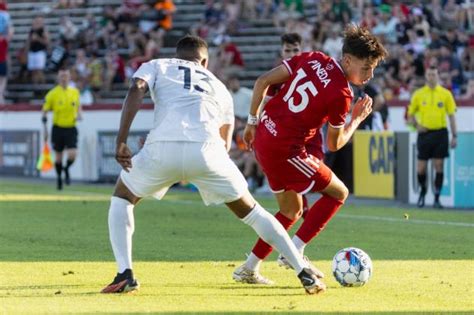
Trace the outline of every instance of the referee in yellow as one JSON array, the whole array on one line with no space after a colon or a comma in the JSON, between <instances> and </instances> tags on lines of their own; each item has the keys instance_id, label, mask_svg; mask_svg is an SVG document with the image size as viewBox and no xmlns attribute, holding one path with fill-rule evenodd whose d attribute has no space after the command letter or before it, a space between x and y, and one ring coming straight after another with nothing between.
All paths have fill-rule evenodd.
<instances>
[{"instance_id":1,"label":"referee in yellow","mask_svg":"<svg viewBox=\"0 0 474 315\"><path fill-rule=\"evenodd\" d=\"M457 142L457 133L455 117L456 105L452 93L447 89L438 84L439 80L438 71L436 67L431 67L425 71L426 85L414 92L408 110L408 122L412 124L418 131L417 147L418 153L417 172L419 184L421 188L417 206L422 208L425 204L425 196L427 189L426 181L427 163L429 159L433 159L435 171L434 190L435 195L434 208L443 208L439 200L441 190L443 182L443 169L444 158L449 157L449 146L455 149ZM449 138L446 115L448 116L451 134L451 141L449 144Z\"/></svg>"},{"instance_id":2,"label":"referee in yellow","mask_svg":"<svg viewBox=\"0 0 474 315\"><path fill-rule=\"evenodd\" d=\"M74 163L77 152L77 141L78 133L76 127L76 121L81 119L80 93L78 89L69 86L70 78L70 72L66 69L61 69L58 73L58 84L46 94L45 101L42 110L43 111L42 120L44 126L45 142L48 138L48 134L46 126L47 122L47 115L48 111L53 111L53 124L51 136L51 140L55 154L55 168L57 175L57 189L61 190L63 186L62 177L62 171L64 170L66 186L70 184L69 168ZM67 157L65 166L63 168L63 151L66 151Z\"/></svg>"}]
</instances>

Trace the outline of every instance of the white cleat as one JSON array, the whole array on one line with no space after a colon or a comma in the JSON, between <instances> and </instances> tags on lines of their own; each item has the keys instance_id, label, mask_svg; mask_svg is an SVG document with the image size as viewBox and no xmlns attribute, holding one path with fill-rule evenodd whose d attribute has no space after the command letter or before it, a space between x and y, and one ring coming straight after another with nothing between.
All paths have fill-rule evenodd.
<instances>
[{"instance_id":1,"label":"white cleat","mask_svg":"<svg viewBox=\"0 0 474 315\"><path fill-rule=\"evenodd\" d=\"M232 277L235 281L250 284L256 284L271 285L275 283L273 281L262 276L258 271L254 271L249 269L243 264L234 270Z\"/></svg>"},{"instance_id":2,"label":"white cleat","mask_svg":"<svg viewBox=\"0 0 474 315\"><path fill-rule=\"evenodd\" d=\"M307 262L309 269L315 274L317 278L321 279L324 278L324 273L322 272L317 268L313 265L307 256L303 256L303 260L306 262ZM283 267L287 269L294 269L286 258L280 254L277 259L277 262L280 267Z\"/></svg>"}]
</instances>

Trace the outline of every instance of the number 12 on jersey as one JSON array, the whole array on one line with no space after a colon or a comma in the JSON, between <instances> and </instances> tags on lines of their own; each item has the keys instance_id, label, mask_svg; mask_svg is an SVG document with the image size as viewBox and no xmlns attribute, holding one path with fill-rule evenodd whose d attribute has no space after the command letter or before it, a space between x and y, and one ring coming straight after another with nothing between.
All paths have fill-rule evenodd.
<instances>
[{"instance_id":1,"label":"number 12 on jersey","mask_svg":"<svg viewBox=\"0 0 474 315\"><path fill-rule=\"evenodd\" d=\"M314 97L318 94L318 92L315 86L312 81L308 81L298 86L299 81L308 76L306 73L301 67L297 72L296 76L291 83L289 88L283 99L287 103L290 110L295 113L298 113L304 110L307 106L309 102L309 97L307 91ZM298 104L294 104L294 96L292 96L295 91L295 88L297 93L301 95L301 102Z\"/></svg>"}]
</instances>

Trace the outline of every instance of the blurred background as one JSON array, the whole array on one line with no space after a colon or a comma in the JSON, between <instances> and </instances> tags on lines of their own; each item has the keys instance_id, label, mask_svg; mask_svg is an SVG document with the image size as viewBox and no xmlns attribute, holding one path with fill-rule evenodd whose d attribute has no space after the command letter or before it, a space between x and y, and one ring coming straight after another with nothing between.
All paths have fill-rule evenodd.
<instances>
[{"instance_id":1,"label":"blurred background","mask_svg":"<svg viewBox=\"0 0 474 315\"><path fill-rule=\"evenodd\" d=\"M396 199L412 203L418 190L414 168L416 160L414 144L417 138L406 123L406 107L414 90L424 85L424 71L431 66L437 66L440 76L440 84L452 91L458 106L459 145L446 164L443 196L445 205L474 208L474 197L469 193L474 187L474 162L469 158L474 146L474 6L470 0L427 0L421 1L343 0L321 1L299 0L210 0L206 1L190 0L108 0L10 1L0 0L0 104L0 170L3 175L53 178L53 172L41 174L35 167L42 144L40 114L45 94L56 85L57 70L66 66L72 72L70 85L79 88L84 112L82 121L78 123L79 135L79 160L72 168L72 179L87 181L113 181L120 170L114 160L114 139L121 107L131 76L143 62L156 58L173 57L177 39L187 34L199 35L208 41L210 48L210 70L225 82L234 97L236 106L248 106L254 81L258 76L281 62L281 35L290 32L298 33L303 38L302 51L320 50L338 60L342 45L342 32L346 24L352 22L365 26L380 37L390 53L389 58L377 68L374 79L360 90L377 99L374 115L362 128L370 133L366 140L360 140L357 148L350 143L343 152L327 157L327 161L355 194L364 197ZM243 127L237 116L232 155L246 176L252 191L267 192L265 180L252 155L242 151L239 135ZM147 98L132 128L130 144L136 151L152 122L152 100ZM354 167L354 154L367 164L373 167ZM384 188L382 192L373 192L379 181ZM374 176L369 187L366 180L358 184L357 179L366 179Z\"/></svg>"}]
</instances>

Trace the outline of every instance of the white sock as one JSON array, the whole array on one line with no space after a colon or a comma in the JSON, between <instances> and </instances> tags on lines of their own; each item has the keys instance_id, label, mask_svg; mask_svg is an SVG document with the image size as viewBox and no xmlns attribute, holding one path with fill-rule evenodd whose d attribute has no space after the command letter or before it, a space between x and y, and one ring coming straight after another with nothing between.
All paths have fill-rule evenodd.
<instances>
[{"instance_id":1,"label":"white sock","mask_svg":"<svg viewBox=\"0 0 474 315\"><path fill-rule=\"evenodd\" d=\"M253 271L259 271L262 260L258 257L252 252L248 255L246 262L245 263L245 264L247 268Z\"/></svg>"},{"instance_id":2,"label":"white sock","mask_svg":"<svg viewBox=\"0 0 474 315\"><path fill-rule=\"evenodd\" d=\"M303 268L308 268L307 264L299 253L289 237L286 231L280 223L275 217L265 210L257 203L248 215L241 220L246 224L252 227L262 239L280 252L290 263L294 268L297 274L299 274Z\"/></svg>"},{"instance_id":3,"label":"white sock","mask_svg":"<svg viewBox=\"0 0 474 315\"><path fill-rule=\"evenodd\" d=\"M119 273L123 273L125 269L132 269L132 237L134 230L134 218L133 211L134 205L124 199L113 196L111 198L111 202L109 210L108 222L109 228L109 235L117 265Z\"/></svg>"},{"instance_id":4,"label":"white sock","mask_svg":"<svg viewBox=\"0 0 474 315\"><path fill-rule=\"evenodd\" d=\"M306 244L306 243L303 242L299 237L295 235L292 239L292 241L301 255L303 255Z\"/></svg>"}]
</instances>

